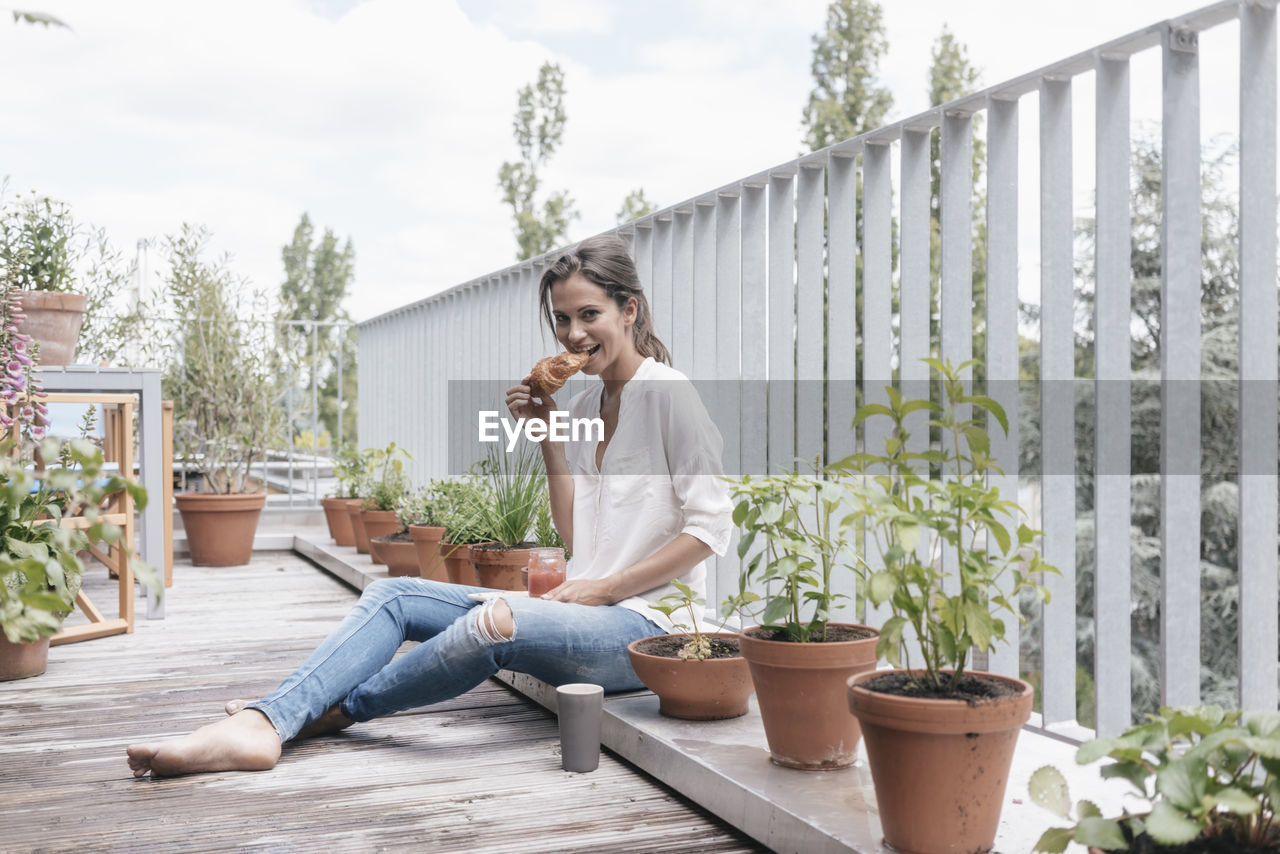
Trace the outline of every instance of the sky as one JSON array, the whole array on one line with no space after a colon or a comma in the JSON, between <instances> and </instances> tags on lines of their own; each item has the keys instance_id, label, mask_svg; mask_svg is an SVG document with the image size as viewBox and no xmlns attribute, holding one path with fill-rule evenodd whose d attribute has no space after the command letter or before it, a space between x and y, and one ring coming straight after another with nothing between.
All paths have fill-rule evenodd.
<instances>
[{"instance_id":1,"label":"sky","mask_svg":"<svg viewBox=\"0 0 1280 854\"><path fill-rule=\"evenodd\" d=\"M638 187L661 206L673 205L797 157L802 150L801 112L810 91L811 37L823 27L827 0L219 0L21 0L20 6L58 15L72 30L15 25L0 8L0 180L8 179L8 196L32 191L66 201L78 219L102 229L129 259L191 222L210 229L214 251L230 255L232 268L259 288L276 289L284 275L280 255L302 214L355 244L356 277L346 308L361 321L509 265L516 260L511 217L497 186L498 168L519 155L510 130L518 92L548 60L565 71L567 124L562 146L543 174L545 188L569 190L581 215L570 227L571 240L612 228L625 195ZM896 98L891 120L925 110L930 47L944 24L964 43L985 87L1204 4L1193 0L1029 4L1010 0L883 0L889 47L879 77ZM1206 134L1233 121L1232 98L1215 98L1232 69L1216 70L1202 39L1202 87ZM1134 116L1158 115L1158 63L1134 68ZM1211 38L1231 48L1235 24ZM164 266L154 247L146 251L149 268ZM1092 168L1083 150L1076 170Z\"/></svg>"}]
</instances>

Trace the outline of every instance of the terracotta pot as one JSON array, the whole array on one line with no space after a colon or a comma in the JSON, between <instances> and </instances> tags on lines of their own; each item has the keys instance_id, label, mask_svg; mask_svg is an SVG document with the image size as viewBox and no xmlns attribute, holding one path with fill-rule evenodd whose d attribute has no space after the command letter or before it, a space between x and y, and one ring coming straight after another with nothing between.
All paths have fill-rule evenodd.
<instances>
[{"instance_id":1,"label":"terracotta pot","mask_svg":"<svg viewBox=\"0 0 1280 854\"><path fill-rule=\"evenodd\" d=\"M350 547L355 544L355 536L350 515L347 509L349 499L343 498L322 498L321 502L330 536L338 546Z\"/></svg>"},{"instance_id":2,"label":"terracotta pot","mask_svg":"<svg viewBox=\"0 0 1280 854\"><path fill-rule=\"evenodd\" d=\"M748 660L772 761L778 765L805 770L830 770L849 766L855 761L860 733L858 721L847 713L846 684L849 677L875 668L877 634L867 626L830 623L828 625L872 631L871 637L849 641L807 643L767 640L752 635L761 629L754 626L740 634L740 647L744 658Z\"/></svg>"},{"instance_id":3,"label":"terracotta pot","mask_svg":"<svg viewBox=\"0 0 1280 854\"><path fill-rule=\"evenodd\" d=\"M685 660L641 652L636 648L652 638L633 641L627 648L632 666L640 680L659 697L661 715L690 720L718 720L742 716L748 712L748 699L754 690L748 663L743 657L696 660ZM736 633L704 633L707 638L738 639Z\"/></svg>"},{"instance_id":4,"label":"terracotta pot","mask_svg":"<svg viewBox=\"0 0 1280 854\"><path fill-rule=\"evenodd\" d=\"M424 579L442 581L446 580L446 570L439 552L439 545L445 529L437 526L409 525L409 531L416 549L420 577Z\"/></svg>"},{"instance_id":5,"label":"terracotta pot","mask_svg":"<svg viewBox=\"0 0 1280 854\"><path fill-rule=\"evenodd\" d=\"M8 681L38 676L46 671L50 642L48 637L29 643L11 643L0 630L0 681Z\"/></svg>"},{"instance_id":6,"label":"terracotta pot","mask_svg":"<svg viewBox=\"0 0 1280 854\"><path fill-rule=\"evenodd\" d=\"M362 509L359 514L366 534L370 540L383 535L395 533L400 530L400 524L394 511ZM373 564L383 564L377 553L370 551Z\"/></svg>"},{"instance_id":7,"label":"terracotta pot","mask_svg":"<svg viewBox=\"0 0 1280 854\"><path fill-rule=\"evenodd\" d=\"M371 554L371 549L369 536L364 526L362 515L363 499L358 498L354 499L348 499L346 504L348 515L352 525L354 540L354 545L358 554Z\"/></svg>"},{"instance_id":8,"label":"terracotta pot","mask_svg":"<svg viewBox=\"0 0 1280 854\"><path fill-rule=\"evenodd\" d=\"M987 851L992 847L998 827L1009 770L1019 731L1029 718L1033 699L1032 687L1024 681L984 673L971 675L1019 686L1017 696L971 704L962 700L914 698L868 690L862 683L895 670L861 674L848 680L848 706L861 722L886 842L897 850L914 854Z\"/></svg>"},{"instance_id":9,"label":"terracotta pot","mask_svg":"<svg viewBox=\"0 0 1280 854\"><path fill-rule=\"evenodd\" d=\"M192 564L199 566L234 566L249 564L259 517L266 500L266 492L225 494L185 492L174 496L186 533Z\"/></svg>"},{"instance_id":10,"label":"terracotta pot","mask_svg":"<svg viewBox=\"0 0 1280 854\"><path fill-rule=\"evenodd\" d=\"M493 589L510 590L527 590L527 581L522 581L521 569L527 569L531 548L515 548L505 547L495 544L473 547L470 554L480 586Z\"/></svg>"},{"instance_id":11,"label":"terracotta pot","mask_svg":"<svg viewBox=\"0 0 1280 854\"><path fill-rule=\"evenodd\" d=\"M445 567L448 582L470 586L478 586L474 567L470 559L471 545L457 545L441 541L438 545L438 549Z\"/></svg>"},{"instance_id":12,"label":"terracotta pot","mask_svg":"<svg viewBox=\"0 0 1280 854\"><path fill-rule=\"evenodd\" d=\"M22 291L20 295L22 310L26 317L20 324L21 331L39 342L38 364L63 367L72 363L87 303L87 297L81 294L43 291Z\"/></svg>"},{"instance_id":13,"label":"terracotta pot","mask_svg":"<svg viewBox=\"0 0 1280 854\"><path fill-rule=\"evenodd\" d=\"M391 534L371 538L371 550L387 567L389 576L398 577L417 577L419 573L419 563L416 545L412 540L395 540Z\"/></svg>"}]
</instances>

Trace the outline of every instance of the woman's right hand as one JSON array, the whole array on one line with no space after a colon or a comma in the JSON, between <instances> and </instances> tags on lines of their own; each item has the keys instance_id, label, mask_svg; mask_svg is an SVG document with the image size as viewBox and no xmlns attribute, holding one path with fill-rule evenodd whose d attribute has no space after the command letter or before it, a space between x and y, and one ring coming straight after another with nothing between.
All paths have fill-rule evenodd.
<instances>
[{"instance_id":1,"label":"woman's right hand","mask_svg":"<svg viewBox=\"0 0 1280 854\"><path fill-rule=\"evenodd\" d=\"M555 400L550 397L536 398L532 396L530 384L531 376L525 376L519 385L509 388L506 393L506 403L511 414L516 418L539 418L549 423L552 413L556 408Z\"/></svg>"}]
</instances>

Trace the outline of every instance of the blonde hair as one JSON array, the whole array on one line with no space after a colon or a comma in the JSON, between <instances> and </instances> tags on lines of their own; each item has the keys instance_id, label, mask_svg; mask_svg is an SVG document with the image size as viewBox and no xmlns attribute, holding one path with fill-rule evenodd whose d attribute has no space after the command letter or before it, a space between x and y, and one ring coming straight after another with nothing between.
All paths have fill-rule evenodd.
<instances>
[{"instance_id":1,"label":"blonde hair","mask_svg":"<svg viewBox=\"0 0 1280 854\"><path fill-rule=\"evenodd\" d=\"M633 343L640 355L671 365L670 352L655 334L651 311L627 243L621 238L609 234L586 239L560 256L542 275L539 287L539 308L548 327L555 333L555 323L550 304L550 290L553 285L578 274L605 290L607 294L623 312L629 300L635 297L637 304L637 313L632 328Z\"/></svg>"}]
</instances>

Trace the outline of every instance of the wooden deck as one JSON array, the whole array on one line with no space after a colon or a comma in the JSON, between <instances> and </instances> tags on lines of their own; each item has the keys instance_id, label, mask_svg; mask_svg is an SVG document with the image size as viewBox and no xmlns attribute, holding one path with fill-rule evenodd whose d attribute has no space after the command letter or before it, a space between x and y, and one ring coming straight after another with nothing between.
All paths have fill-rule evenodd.
<instances>
[{"instance_id":1,"label":"wooden deck","mask_svg":"<svg viewBox=\"0 0 1280 854\"><path fill-rule=\"evenodd\" d=\"M311 650L357 598L352 590L291 553L256 553L250 566L218 569L177 564L163 622L138 618L137 632L53 648L45 676L0 685L0 852L130 850L579 852L636 851L729 852L762 850L754 842L606 752L594 774L571 774L560 770L556 719L531 702L493 681L447 703L354 727L344 733L288 747L275 771L260 773L221 773L158 781L132 779L123 757L126 743L185 732L218 716L225 699L265 694ZM90 572L91 585L107 589L103 570Z\"/></svg>"}]
</instances>

